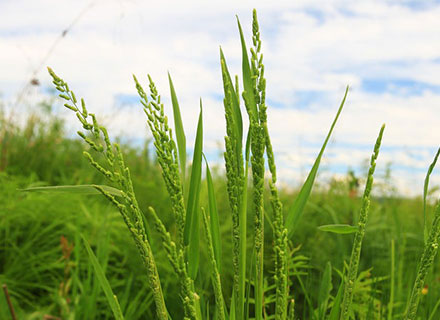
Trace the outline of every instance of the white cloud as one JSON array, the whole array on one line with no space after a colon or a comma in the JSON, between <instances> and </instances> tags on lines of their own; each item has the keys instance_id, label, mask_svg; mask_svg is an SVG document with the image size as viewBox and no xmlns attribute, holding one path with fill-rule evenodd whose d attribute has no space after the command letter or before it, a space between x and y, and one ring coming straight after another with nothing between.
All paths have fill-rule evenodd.
<instances>
[{"instance_id":1,"label":"white cloud","mask_svg":"<svg viewBox=\"0 0 440 320\"><path fill-rule=\"evenodd\" d=\"M278 104L269 110L269 124L275 149L279 157L279 169L286 180L297 181L312 164L337 109L347 83L353 87L323 162L327 167L356 166L369 155L380 126L384 121L387 125L383 145L393 148L383 150L383 164L388 161L421 170L429 164L434 149L440 142L437 111L440 106L440 90L426 90L416 95L403 95L405 89L388 92L368 92L362 85L364 79L403 79L440 87L440 45L438 34L440 27L440 5L431 2L428 10L411 8L411 4L394 1L320 1L238 2L170 1L154 2L113 0L109 1L9 1L0 2L0 91L11 106L37 66L42 62L53 67L67 81L77 94L85 97L90 108L111 127L112 132L134 139L145 135L144 116L140 107L118 108L115 104L115 94L136 94L130 74L135 73L147 87L145 75L150 72L163 96L169 115L170 111L167 71L171 72L179 98L187 134L188 145L192 146L199 108L199 97L204 101L206 148L213 153L223 139L224 127L223 105L218 98L222 93L220 70L218 64L219 44L224 49L232 73L240 73L240 47L234 14L239 14L247 38L250 34L251 8L258 7L268 82L268 98ZM419 193L420 188L414 186L414 181L421 176L406 169L396 181L403 192ZM86 10L56 47L47 60L42 61L59 34L91 3L95 4ZM308 92L311 100L307 106L301 107L298 91ZM45 87L51 84L44 68L36 74ZM76 128L75 119L69 118L69 125ZM27 96L27 101L32 101L36 94Z\"/></svg>"}]
</instances>

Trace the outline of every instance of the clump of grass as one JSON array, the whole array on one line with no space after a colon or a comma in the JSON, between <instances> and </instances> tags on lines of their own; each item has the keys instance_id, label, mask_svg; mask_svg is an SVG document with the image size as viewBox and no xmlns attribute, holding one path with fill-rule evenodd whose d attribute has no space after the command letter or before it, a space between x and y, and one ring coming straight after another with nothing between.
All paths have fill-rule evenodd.
<instances>
[{"instance_id":1,"label":"clump of grass","mask_svg":"<svg viewBox=\"0 0 440 320\"><path fill-rule=\"evenodd\" d=\"M331 299L332 283L332 263L328 262L323 275L318 297L318 308L314 310L311 295L299 276L293 260L288 260L297 250L290 250L289 241L292 241L310 195L324 151L346 100L348 88L316 160L294 203L285 217L277 186L277 171L267 122L266 83L260 34L256 12L254 9L252 27L252 48L248 52L240 23L237 19L242 51L242 71L243 91L240 95L239 76L231 77L224 54L220 48L220 57L224 94L224 104L226 124L225 147L226 185L232 223L232 292L229 296L222 289L222 282L226 281L222 269L219 221L212 178L205 157L209 210L208 214L200 206L203 147L203 121L201 104L189 184L186 189L186 139L176 93L170 75L169 80L175 127L175 137L169 124L160 95L152 79L148 75L149 93L145 91L135 76L134 80L153 138L158 162L170 201L176 230L165 225L160 211L150 207L148 216L160 237L162 247L178 280L184 319L201 320L203 307L210 305L204 298L205 292L198 287L200 243L199 229L204 228L214 298L216 319L263 319L272 317L278 320L295 319L295 288L289 288L291 275L296 275L305 296L308 312L298 303L298 309L303 308L303 315L326 320L328 308L333 305L328 319L348 319L354 315L353 297L359 278L365 279L368 272L358 274L360 256L370 205L370 198L374 173L385 126L380 130L371 159L357 227L340 224L321 226L321 230L339 233L355 233L351 257L346 276L342 280L335 299ZM66 83L49 68L54 84L65 102L65 107L73 111L85 130L77 133L93 152L83 152L90 164L114 187L99 185L81 186L86 192L97 191L105 196L119 211L132 236L144 264L154 299L157 319L169 319L155 260L146 229L145 218L136 199L132 180L119 145L111 142L107 131L87 109L83 100L79 102ZM407 311L407 319L415 319L421 289L436 254L440 232L440 204L435 211L432 229L428 237ZM265 247L268 241L265 237L265 174L268 169L270 173L269 185L270 199L273 215L268 219L273 229L274 270L265 270ZM245 136L241 108L242 100L249 119L249 127ZM251 168L253 204L248 207L248 176ZM247 230L247 213L253 208L253 231ZM108 282L107 293L114 308L120 314L111 295ZM247 261L248 248L251 243L253 248L252 260ZM64 190L80 190L72 186L65 186ZM102 269L99 278L104 279ZM275 290L275 298L269 294ZM208 306L203 313L209 314ZM388 314L391 318L393 309Z\"/></svg>"},{"instance_id":2,"label":"clump of grass","mask_svg":"<svg viewBox=\"0 0 440 320\"><path fill-rule=\"evenodd\" d=\"M227 187L232 219L232 241L233 289L230 308L230 317L237 319L249 318L249 313L250 291L245 291L245 283L252 280L246 274L247 264L246 260L248 239L247 222L248 167L252 169L254 213L254 226L253 239L255 258L250 264L255 273L254 290L255 318L261 320L266 312L264 303L266 288L264 267L264 213L265 153L267 157L271 178L269 182L274 219L275 261L274 283L276 288L275 309L275 319L287 318L287 306L290 299L289 317L293 317L294 302L289 298L287 261L288 251L288 230L293 230L293 223L285 224L282 206L276 185L277 179L275 161L267 125L266 85L259 27L256 13L254 9L252 26L253 42L249 57L240 23L237 18L242 50L242 60L243 92L241 96L237 76L233 84L223 52L219 50L225 98L224 103L226 123L225 156ZM154 141L157 158L170 199L177 228L176 238L169 232L153 208L149 209L156 229L160 235L170 263L179 279L185 319L201 319L200 297L196 292L194 282L198 274L199 246L199 205L201 174L203 126L200 111L189 190L184 190L186 166L186 140L174 86L169 74L169 79L177 137L175 142L159 93L150 75L148 95L135 76L134 79ZM106 186L81 186L86 189L95 188L117 207L129 229L145 263L156 302L157 316L162 319L168 316L152 251L147 238L141 212L135 196L130 175L119 146L111 143L106 129L99 125L94 114L89 114L82 99L80 109L75 95L64 81L49 69L60 96L68 102L64 106L73 111L89 135L78 132L81 138L98 154L104 158L106 164L102 164L87 152L83 152L91 165L118 188ZM209 170L207 166L210 212L210 219L202 209L202 216L206 234L209 255L213 272L212 276L217 306L217 316L222 320L226 315L221 287L220 263L220 245L214 195ZM342 103L325 142L299 197L288 220L297 223L309 196L324 149L342 108ZM243 98L250 123L243 153L243 125L239 97Z\"/></svg>"}]
</instances>

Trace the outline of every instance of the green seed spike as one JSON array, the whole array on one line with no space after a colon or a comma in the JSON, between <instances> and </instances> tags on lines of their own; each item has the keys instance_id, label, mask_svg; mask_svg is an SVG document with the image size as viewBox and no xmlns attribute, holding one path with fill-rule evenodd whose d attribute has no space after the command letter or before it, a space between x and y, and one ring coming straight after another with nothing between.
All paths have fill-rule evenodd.
<instances>
[{"instance_id":1,"label":"green seed spike","mask_svg":"<svg viewBox=\"0 0 440 320\"><path fill-rule=\"evenodd\" d=\"M168 126L160 96L150 75L148 75L150 94L150 100L135 76L133 76L147 119L147 123L153 135L157 158L159 164L162 169L162 174L172 205L174 215L178 229L176 245L177 249L179 271L178 275L180 280L181 293L184 309L184 319L199 319L197 315L201 314L199 300L194 288L194 280L197 269L197 265L194 259L198 258L198 239L194 237L195 232L188 233L191 237L188 236L188 241L192 244L189 249L184 241L186 213L181 177L179 169L179 162L177 146L173 138L171 128ZM197 229L196 223L197 219L191 219L194 224L189 224L193 230ZM190 259L186 260L185 255L188 250ZM193 207L196 209L198 201L193 202ZM197 210L195 211L194 217L198 218ZM199 189L194 193L198 195Z\"/></svg>"},{"instance_id":2,"label":"green seed spike","mask_svg":"<svg viewBox=\"0 0 440 320\"><path fill-rule=\"evenodd\" d=\"M233 247L232 251L233 277L234 314L238 320L243 317L245 270L246 250L246 206L244 184L247 182L244 177L242 141L242 118L239 103L239 96L232 82L222 50L220 48L220 58L224 91L225 97L223 102L225 111L226 127L225 145L226 151L224 155L226 169L227 185L227 189L232 219L232 239Z\"/></svg>"},{"instance_id":3,"label":"green seed spike","mask_svg":"<svg viewBox=\"0 0 440 320\"><path fill-rule=\"evenodd\" d=\"M177 243L180 249L184 246L183 240L184 236L185 219L186 213L184 202L182 185L176 146L172 136L171 129L165 125L164 120L163 104L159 102L159 96L152 78L148 75L151 98L151 102L148 98L146 93L135 76L133 76L139 96L144 107L144 111L147 116L147 122L154 139L154 144L159 163L162 169L162 174L166 187L171 199L174 214L178 228L178 238ZM160 115L156 114L159 110ZM154 101L156 108L152 103Z\"/></svg>"},{"instance_id":4,"label":"green seed spike","mask_svg":"<svg viewBox=\"0 0 440 320\"><path fill-rule=\"evenodd\" d=\"M119 211L131 234L144 264L150 286L153 293L153 298L155 302L157 319L164 320L169 319L153 254L146 234L141 211L136 200L129 171L124 162L122 152L116 143L112 149L106 129L99 125L94 115L90 114L92 120L92 124L87 121L89 115L86 110L84 100L81 99L82 112L80 114L75 95L70 90L67 84L60 78L49 67L48 70L56 87L62 88L65 93L62 97L70 102L71 110L74 111L83 128L87 130L95 139L88 138L84 133L78 133L94 150L106 159L111 168L106 170L98 161L96 161L90 153L84 151L84 155L95 169L103 174L109 181L117 183L120 192L123 197L123 202L119 201L105 189L99 186L95 186ZM105 151L101 143L104 139L106 146ZM116 158L116 164L112 161Z\"/></svg>"},{"instance_id":5,"label":"green seed spike","mask_svg":"<svg viewBox=\"0 0 440 320\"><path fill-rule=\"evenodd\" d=\"M375 145L373 154L371 158L364 195L363 196L358 225L358 230L355 235L352 251L345 284L344 293L341 311L342 311L340 318L342 320L348 320L353 296L354 287L357 275L363 238L364 237L370 204L370 197L373 181L373 176L375 169L383 134L386 125L382 125Z\"/></svg>"}]
</instances>

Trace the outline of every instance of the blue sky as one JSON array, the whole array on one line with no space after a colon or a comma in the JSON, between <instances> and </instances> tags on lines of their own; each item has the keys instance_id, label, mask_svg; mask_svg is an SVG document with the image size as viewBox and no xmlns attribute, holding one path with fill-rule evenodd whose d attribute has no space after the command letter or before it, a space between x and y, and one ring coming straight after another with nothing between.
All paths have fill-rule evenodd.
<instances>
[{"instance_id":1,"label":"blue sky","mask_svg":"<svg viewBox=\"0 0 440 320\"><path fill-rule=\"evenodd\" d=\"M205 110L205 149L213 162L223 162L218 156L223 145L224 125L221 79L218 54L221 45L233 73L239 73L241 56L235 16L239 16L246 36L249 41L252 7L258 9L267 79L267 99L269 107L269 127L278 159L278 166L283 183L296 187L304 178L318 153L347 85L351 88L346 105L323 160L320 181L342 177L350 167L360 174L365 159L369 158L376 136L382 123L387 125L378 166L379 173L390 163L395 186L404 194L420 194L426 169L440 143L440 33L440 1L347 1L343 0L325 1L184 1L96 0L33 1L3 0L0 4L0 93L5 107L21 116L30 111L35 102L48 96L50 80L43 66L49 65L59 73L109 128L114 133L137 143L148 137L143 112L138 104L132 77L133 72L146 83L146 73L152 74L170 113L167 71L172 74L181 107L189 146L193 143L198 111L198 99L202 97ZM63 110L61 102L57 102L57 110L74 133L78 127L71 115ZM35 75L42 86L29 88L25 84ZM439 174L434 172L433 184L440 184ZM71 24L65 37L58 37ZM16 105L17 99L23 92L21 103Z\"/></svg>"}]
</instances>

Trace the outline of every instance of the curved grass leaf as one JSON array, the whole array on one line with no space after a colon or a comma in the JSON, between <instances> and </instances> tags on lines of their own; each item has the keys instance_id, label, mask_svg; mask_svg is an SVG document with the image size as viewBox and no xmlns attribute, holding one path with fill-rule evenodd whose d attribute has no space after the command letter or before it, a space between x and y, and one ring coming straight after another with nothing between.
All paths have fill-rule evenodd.
<instances>
[{"instance_id":1,"label":"curved grass leaf","mask_svg":"<svg viewBox=\"0 0 440 320\"><path fill-rule=\"evenodd\" d=\"M94 269L97 278L104 292L108 302L114 315L117 320L122 320L124 319L117 297L114 295L110 285L100 264L86 239L82 236L83 241L89 257L89 259Z\"/></svg>"},{"instance_id":2,"label":"curved grass leaf","mask_svg":"<svg viewBox=\"0 0 440 320\"><path fill-rule=\"evenodd\" d=\"M333 224L329 225L323 225L318 227L318 229L322 231L334 233L339 234L349 234L354 233L359 229L357 228L359 227L350 225L344 224Z\"/></svg>"},{"instance_id":3,"label":"curved grass leaf","mask_svg":"<svg viewBox=\"0 0 440 320\"><path fill-rule=\"evenodd\" d=\"M208 201L210 229L213 245L214 251L214 255L216 260L217 266L219 273L221 273L221 259L222 253L221 246L220 231L217 204L215 196L215 192L211 174L209 167L208 162L204 154L203 155L206 165L206 175L208 191Z\"/></svg>"},{"instance_id":4,"label":"curved grass leaf","mask_svg":"<svg viewBox=\"0 0 440 320\"><path fill-rule=\"evenodd\" d=\"M202 103L200 100L200 111L195 142L189 190L187 209L184 232L184 243L189 246L188 257L189 269L189 273L192 279L195 279L198 270L199 258L199 226L200 222L199 213L199 200L201 181L202 147L203 149L203 132L202 109Z\"/></svg>"},{"instance_id":5,"label":"curved grass leaf","mask_svg":"<svg viewBox=\"0 0 440 320\"><path fill-rule=\"evenodd\" d=\"M428 191L429 183L429 179L432 172L435 166L437 161L440 154L440 148L439 148L433 160L428 169L428 171L424 181L423 199L423 203L424 223L424 240L425 244L426 244L428 237L428 229L426 215L426 200Z\"/></svg>"},{"instance_id":6,"label":"curved grass leaf","mask_svg":"<svg viewBox=\"0 0 440 320\"><path fill-rule=\"evenodd\" d=\"M170 74L168 73L169 84L173 109L174 123L175 127L175 131L178 149L180 166L182 180L182 184L185 185L186 158L186 139L179 106L176 94L172 80Z\"/></svg>"},{"instance_id":7,"label":"curved grass leaf","mask_svg":"<svg viewBox=\"0 0 440 320\"><path fill-rule=\"evenodd\" d=\"M333 302L333 306L329 315L328 320L339 320L340 312L340 308L342 300L343 294L344 285L344 281L342 280L339 286L339 288L336 296Z\"/></svg>"},{"instance_id":8,"label":"curved grass leaf","mask_svg":"<svg viewBox=\"0 0 440 320\"><path fill-rule=\"evenodd\" d=\"M97 188L97 187L101 188L105 191L112 195L117 196L122 196L122 192L115 188L109 186L103 185L95 185L68 185L56 186L34 187L24 189L20 189L19 191L32 192L46 192L57 193L55 192L64 193L90 194L102 194Z\"/></svg>"},{"instance_id":9,"label":"curved grass leaf","mask_svg":"<svg viewBox=\"0 0 440 320\"><path fill-rule=\"evenodd\" d=\"M286 221L286 227L288 231L288 237L291 238L294 232L303 213L304 208L310 195L318 170L322 156L332 133L341 112L343 108L348 93L349 87L347 86L344 96L330 129L322 147L308 176L292 206L289 210Z\"/></svg>"},{"instance_id":10,"label":"curved grass leaf","mask_svg":"<svg viewBox=\"0 0 440 320\"><path fill-rule=\"evenodd\" d=\"M329 299L331 290L332 290L332 269L330 261L328 261L322 277L320 288L318 296L318 319L320 320L324 320L327 309Z\"/></svg>"},{"instance_id":11,"label":"curved grass leaf","mask_svg":"<svg viewBox=\"0 0 440 320\"><path fill-rule=\"evenodd\" d=\"M239 277L239 288L238 292L239 296L237 301L238 307L236 310L236 319L244 319L244 314L246 282L246 267L247 237L247 204L248 182L249 165L250 155L250 144L251 136L249 127L247 135L245 149L245 167L243 183L240 206L239 219L240 246L239 269L240 274Z\"/></svg>"}]
</instances>

